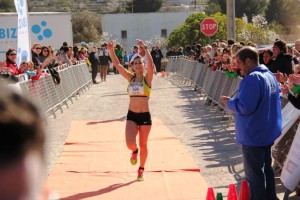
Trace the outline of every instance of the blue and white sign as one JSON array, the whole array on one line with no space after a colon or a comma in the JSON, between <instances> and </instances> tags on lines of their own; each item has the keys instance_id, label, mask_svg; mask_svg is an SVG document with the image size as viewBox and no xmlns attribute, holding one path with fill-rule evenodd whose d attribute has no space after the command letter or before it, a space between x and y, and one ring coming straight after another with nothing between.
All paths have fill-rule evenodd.
<instances>
[{"instance_id":1,"label":"blue and white sign","mask_svg":"<svg viewBox=\"0 0 300 200\"><path fill-rule=\"evenodd\" d=\"M31 60L31 56L30 45L31 44L30 40L29 27L28 14L27 1L25 0L14 0L16 9L18 14L18 22L17 33L18 37L17 60L18 65L23 61L29 61Z\"/></svg>"},{"instance_id":2,"label":"blue and white sign","mask_svg":"<svg viewBox=\"0 0 300 200\"><path fill-rule=\"evenodd\" d=\"M72 25L71 18L71 13L44 12L35 12L33 13L28 13L29 17L27 21L28 23L29 38L30 40L29 46L31 48L34 43L38 43L42 46L52 46L56 50L61 47L63 42L67 42L69 45L73 45ZM19 59L22 60L21 58L26 56L24 50L24 44L17 44L25 40L18 38L23 36L18 35L18 13L0 13L0 61L5 60L5 52L10 48L16 49L19 53ZM21 2L17 4L22 9L21 3L24 7L23 3L27 1L22 2L19 0ZM29 49L27 56L31 58L30 54L31 52L30 48ZM24 16L24 11L21 11L23 14ZM19 21L24 21L24 19ZM22 57L22 52L24 52Z\"/></svg>"}]
</instances>

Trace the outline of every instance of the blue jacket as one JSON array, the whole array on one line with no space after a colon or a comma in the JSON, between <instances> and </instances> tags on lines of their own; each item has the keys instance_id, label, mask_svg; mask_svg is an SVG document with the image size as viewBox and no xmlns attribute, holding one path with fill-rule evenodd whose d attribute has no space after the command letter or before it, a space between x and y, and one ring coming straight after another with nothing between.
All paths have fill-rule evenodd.
<instances>
[{"instance_id":1,"label":"blue jacket","mask_svg":"<svg viewBox=\"0 0 300 200\"><path fill-rule=\"evenodd\" d=\"M265 146L273 144L276 139L280 136L282 129L281 103L279 94L280 90L279 86L274 76L265 65L261 65L256 67L241 81L238 93L235 98L231 98L228 102L228 107L235 115L236 142L243 145L252 146Z\"/></svg>"}]
</instances>

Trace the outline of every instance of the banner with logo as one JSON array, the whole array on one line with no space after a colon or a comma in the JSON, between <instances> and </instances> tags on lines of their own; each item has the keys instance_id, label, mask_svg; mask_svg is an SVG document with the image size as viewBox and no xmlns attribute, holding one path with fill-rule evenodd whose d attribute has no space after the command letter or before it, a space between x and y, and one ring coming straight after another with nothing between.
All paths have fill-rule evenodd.
<instances>
[{"instance_id":1,"label":"banner with logo","mask_svg":"<svg viewBox=\"0 0 300 200\"><path fill-rule=\"evenodd\" d=\"M18 66L22 61L30 61L31 59L31 50L30 45L31 43L29 31L29 26L27 2L27 0L14 0L14 1L18 16L18 33L17 52L18 56L17 57L17 62Z\"/></svg>"},{"instance_id":2,"label":"banner with logo","mask_svg":"<svg viewBox=\"0 0 300 200\"><path fill-rule=\"evenodd\" d=\"M285 161L281 174L280 178L285 187L291 191L294 191L295 187L296 187L300 180L300 153L299 149L300 145L300 126L299 124L296 134L294 138L290 149L286 160Z\"/></svg>"},{"instance_id":3,"label":"banner with logo","mask_svg":"<svg viewBox=\"0 0 300 200\"><path fill-rule=\"evenodd\" d=\"M296 109L289 101L284 108L283 108L281 112L282 114L282 132L279 138L276 139L273 146L272 145L272 150L274 150L279 141L284 137L287 132L299 117L300 115L300 110Z\"/></svg>"}]
</instances>

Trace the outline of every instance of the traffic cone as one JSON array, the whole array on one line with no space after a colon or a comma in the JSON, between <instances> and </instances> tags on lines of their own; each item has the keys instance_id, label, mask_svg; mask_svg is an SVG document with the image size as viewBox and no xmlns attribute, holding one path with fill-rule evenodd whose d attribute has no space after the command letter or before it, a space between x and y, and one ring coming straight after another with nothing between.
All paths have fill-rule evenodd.
<instances>
[{"instance_id":1,"label":"traffic cone","mask_svg":"<svg viewBox=\"0 0 300 200\"><path fill-rule=\"evenodd\" d=\"M214 192L212 187L209 187L207 193L206 200L215 200L215 197Z\"/></svg>"},{"instance_id":2,"label":"traffic cone","mask_svg":"<svg viewBox=\"0 0 300 200\"><path fill-rule=\"evenodd\" d=\"M165 76L165 72L163 70L161 73L161 77L164 77Z\"/></svg>"},{"instance_id":3,"label":"traffic cone","mask_svg":"<svg viewBox=\"0 0 300 200\"><path fill-rule=\"evenodd\" d=\"M216 200L223 200L223 197L221 192L218 192L216 196Z\"/></svg>"},{"instance_id":4,"label":"traffic cone","mask_svg":"<svg viewBox=\"0 0 300 200\"><path fill-rule=\"evenodd\" d=\"M234 184L230 184L229 187L228 197L227 200L238 200L238 197L235 185Z\"/></svg>"},{"instance_id":5,"label":"traffic cone","mask_svg":"<svg viewBox=\"0 0 300 200\"><path fill-rule=\"evenodd\" d=\"M242 180L240 191L239 200L249 200L250 198L250 192L249 188L248 183L246 180Z\"/></svg>"}]
</instances>

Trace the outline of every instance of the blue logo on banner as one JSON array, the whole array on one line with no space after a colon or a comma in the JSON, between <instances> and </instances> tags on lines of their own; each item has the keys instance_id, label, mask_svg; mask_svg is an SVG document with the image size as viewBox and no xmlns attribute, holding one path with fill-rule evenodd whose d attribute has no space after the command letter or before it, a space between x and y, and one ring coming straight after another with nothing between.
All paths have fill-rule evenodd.
<instances>
[{"instance_id":1,"label":"blue logo on banner","mask_svg":"<svg viewBox=\"0 0 300 200\"><path fill-rule=\"evenodd\" d=\"M17 53L18 54L17 57L17 63L21 63L23 61L27 62L25 61L30 60L32 59L30 57L28 60L29 52L27 50L23 50L20 48L18 48Z\"/></svg>"},{"instance_id":2,"label":"blue logo on banner","mask_svg":"<svg viewBox=\"0 0 300 200\"><path fill-rule=\"evenodd\" d=\"M52 30L48 28L46 28L47 23L46 21L42 21L40 25L36 24L31 27L33 28L31 28L33 33L37 35L37 39L41 41L42 40L45 38L50 38L52 35Z\"/></svg>"}]
</instances>

